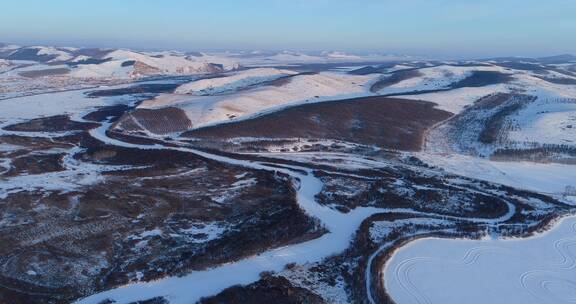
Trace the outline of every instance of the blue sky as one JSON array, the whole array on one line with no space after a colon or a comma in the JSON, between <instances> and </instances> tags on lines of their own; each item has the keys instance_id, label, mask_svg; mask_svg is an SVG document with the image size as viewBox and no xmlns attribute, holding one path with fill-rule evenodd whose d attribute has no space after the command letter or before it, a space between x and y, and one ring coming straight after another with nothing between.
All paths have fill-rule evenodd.
<instances>
[{"instance_id":1,"label":"blue sky","mask_svg":"<svg viewBox=\"0 0 576 304\"><path fill-rule=\"evenodd\" d=\"M270 49L372 51L455 56L530 55L544 55L576 52L576 0L313 0L161 0L103 0L93 1L71 0L9 0L2 3L0 14L0 41L30 44L46 43L93 46L116 46L140 48L174 48L192 50L221 49Z\"/></svg>"}]
</instances>

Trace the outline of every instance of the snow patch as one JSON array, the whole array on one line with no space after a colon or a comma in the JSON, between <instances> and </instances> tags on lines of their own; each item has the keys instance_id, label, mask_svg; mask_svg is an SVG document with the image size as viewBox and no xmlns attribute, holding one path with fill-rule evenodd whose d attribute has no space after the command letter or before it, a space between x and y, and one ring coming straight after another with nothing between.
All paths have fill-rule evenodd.
<instances>
[{"instance_id":1,"label":"snow patch","mask_svg":"<svg viewBox=\"0 0 576 304\"><path fill-rule=\"evenodd\" d=\"M227 92L232 92L238 89L244 88L264 82L274 80L283 76L296 74L296 72L271 68L257 68L239 72L230 76L216 78L204 79L185 84L179 87L175 91L175 93L180 94L207 95L212 95Z\"/></svg>"}]
</instances>

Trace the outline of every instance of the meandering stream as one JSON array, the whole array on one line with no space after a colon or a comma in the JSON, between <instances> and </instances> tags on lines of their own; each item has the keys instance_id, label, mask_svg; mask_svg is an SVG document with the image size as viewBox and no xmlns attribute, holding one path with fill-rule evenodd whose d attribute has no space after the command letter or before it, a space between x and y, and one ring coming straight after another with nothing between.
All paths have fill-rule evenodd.
<instances>
[{"instance_id":1,"label":"meandering stream","mask_svg":"<svg viewBox=\"0 0 576 304\"><path fill-rule=\"evenodd\" d=\"M320 238L297 244L271 250L256 256L203 271L196 271L182 277L169 277L157 281L136 283L99 293L78 301L77 303L98 303L106 299L111 299L121 303L127 303L162 296L167 298L172 304L185 303L193 303L202 297L213 295L228 287L238 284L248 284L258 280L260 273L264 271L281 271L287 263L296 263L301 264L319 261L328 256L344 251L348 246L351 238L365 218L377 212L389 212L390 210L371 208L357 208L350 213L344 214L316 203L314 198L322 189L323 183L311 173L311 169L298 167L294 169L305 170L307 174L298 173L291 170L271 167L255 162L235 159L187 148L139 145L124 142L111 138L105 134L110 124L104 124L100 127L89 132L93 137L108 144L141 149L173 149L193 153L199 156L214 160L255 169L261 169L285 173L293 177L297 191L297 203L308 215L318 218L329 231Z\"/></svg>"},{"instance_id":2,"label":"meandering stream","mask_svg":"<svg viewBox=\"0 0 576 304\"><path fill-rule=\"evenodd\" d=\"M317 218L329 232L319 238L301 243L273 249L258 255L203 271L196 271L181 277L169 277L156 281L135 283L98 293L78 301L77 303L98 303L109 298L119 303L126 303L158 297L164 297L173 304L192 303L203 297L214 295L228 287L239 284L248 284L258 280L262 271L280 271L289 263L305 264L320 261L327 257L341 252L347 249L354 234L366 218L377 213L408 213L416 215L434 215L407 209L387 209L368 207L359 207L345 214L315 202L315 196L322 190L323 184L312 172L310 168L291 166L294 170L272 167L255 161L241 160L184 147L175 147L159 145L142 145L124 142L107 136L106 132L111 124L105 122L101 127L91 130L91 136L107 144L140 149L171 149L195 154L202 157L230 164L250 168L284 173L292 177L297 194L296 198L299 205L309 216ZM469 218L470 222L495 223L507 221L516 211L512 204L508 204L508 213L495 219ZM369 283L372 279L367 275L368 299L374 303Z\"/></svg>"}]
</instances>

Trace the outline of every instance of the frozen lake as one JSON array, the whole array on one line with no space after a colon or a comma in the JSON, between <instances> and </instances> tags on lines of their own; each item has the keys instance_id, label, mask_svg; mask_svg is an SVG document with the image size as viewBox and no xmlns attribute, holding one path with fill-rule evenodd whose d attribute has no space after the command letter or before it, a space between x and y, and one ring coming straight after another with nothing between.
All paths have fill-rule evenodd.
<instances>
[{"instance_id":1,"label":"frozen lake","mask_svg":"<svg viewBox=\"0 0 576 304\"><path fill-rule=\"evenodd\" d=\"M466 303L470 304L481 303L503 304L518 303L526 304L533 303L576 303L576 217L568 217L557 223L553 229L543 234L524 239L492 240L455 240L431 238L417 240L398 250L387 264L384 273L386 290L398 304L427 304L431 303L456 304Z\"/></svg>"}]
</instances>

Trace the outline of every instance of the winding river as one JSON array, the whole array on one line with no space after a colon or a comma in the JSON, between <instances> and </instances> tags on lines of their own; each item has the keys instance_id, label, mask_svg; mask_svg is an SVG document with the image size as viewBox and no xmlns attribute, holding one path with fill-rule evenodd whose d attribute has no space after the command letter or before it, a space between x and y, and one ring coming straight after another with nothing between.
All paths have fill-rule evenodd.
<instances>
[{"instance_id":1,"label":"winding river","mask_svg":"<svg viewBox=\"0 0 576 304\"><path fill-rule=\"evenodd\" d=\"M300 264L317 262L328 256L344 251L349 245L350 239L365 218L378 212L387 212L391 210L372 208L357 208L350 213L344 214L316 203L314 198L322 189L323 183L307 168L293 167L307 172L303 174L287 169L271 167L255 162L235 159L188 148L166 147L160 145L150 146L127 143L109 137L105 134L110 124L104 124L100 127L89 132L93 137L108 144L141 149L172 149L192 153L205 158L255 169L261 169L285 173L293 177L297 193L297 201L299 205L308 215L319 219L329 232L319 238L301 243L271 250L256 256L203 271L196 271L182 277L170 277L156 281L136 283L99 293L78 301L77 303L99 303L104 300L111 299L119 303L126 303L158 297L164 297L169 300L171 304L188 303L193 303L203 297L213 295L228 287L238 284L248 284L258 280L260 273L264 271L281 271L287 263L296 263Z\"/></svg>"},{"instance_id":2,"label":"winding river","mask_svg":"<svg viewBox=\"0 0 576 304\"><path fill-rule=\"evenodd\" d=\"M303 264L317 262L347 249L354 234L366 218L377 213L407 213L415 215L434 215L407 209L389 209L366 207L358 207L346 214L316 203L315 196L322 190L323 184L312 172L310 168L291 166L284 168L273 167L254 161L242 160L209 153L185 147L176 147L160 145L143 145L128 143L109 137L106 133L111 124L105 123L100 127L90 131L91 136L107 144L140 149L171 149L195 154L208 159L249 168L279 172L291 176L297 190L296 199L298 204L309 216L317 218L329 232L319 238L301 243L273 249L258 255L203 271L196 271L181 277L169 277L156 281L135 283L98 293L78 301L76 303L99 303L108 299L121 303L127 303L159 297L165 297L172 304L193 303L205 296L211 296L228 287L239 284L248 284L258 280L262 271L280 271L289 263ZM506 221L516 212L513 204L508 204L508 212L499 218L493 219L470 218L465 220L472 222L497 223ZM370 286L371 278L367 273L366 281L368 302L375 303Z\"/></svg>"},{"instance_id":3,"label":"winding river","mask_svg":"<svg viewBox=\"0 0 576 304\"><path fill-rule=\"evenodd\" d=\"M214 295L231 286L239 284L247 284L257 281L262 271L280 271L289 263L303 264L318 262L328 257L345 251L350 245L351 239L365 219L376 213L402 213L425 216L438 216L434 214L419 212L410 209L389 209L366 207L358 207L346 214L316 203L315 197L323 188L323 182L313 175L311 168L286 165L282 168L255 161L242 160L210 153L181 146L133 144L109 137L106 132L112 124L108 122L89 132L91 136L107 144L112 145L145 150L150 149L170 149L194 154L211 160L248 168L284 173L290 176L296 190L296 200L298 204L307 215L318 219L328 232L321 237L301 243L269 250L264 253L202 271L195 271L181 277L167 277L156 281L146 282L138 282L101 292L77 301L77 303L100 303L105 300L112 300L118 303L129 303L163 296L172 304L193 303L203 297ZM64 93L71 100L68 104L74 121L83 121L83 116L93 110L93 107L105 105L109 102L87 100L83 91ZM513 204L508 204L508 213L496 219L469 218L464 220L471 222L491 223L495 224L506 221L516 212ZM52 109L51 105L44 105L36 112L21 111L27 115L18 119L25 120L39 116L51 114ZM375 303L371 284L373 279L367 269L366 276L367 301ZM67 167L73 167L78 170L89 172L90 168L74 163L72 158L68 157ZM37 98L29 97L24 109L37 107ZM29 135L52 137L60 134L34 134ZM374 255L370 257L368 270L372 265ZM460 219L455 217L443 216L447 219ZM71 154L77 151L72 149Z\"/></svg>"}]
</instances>

